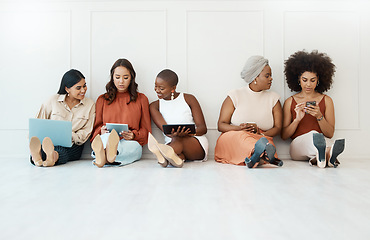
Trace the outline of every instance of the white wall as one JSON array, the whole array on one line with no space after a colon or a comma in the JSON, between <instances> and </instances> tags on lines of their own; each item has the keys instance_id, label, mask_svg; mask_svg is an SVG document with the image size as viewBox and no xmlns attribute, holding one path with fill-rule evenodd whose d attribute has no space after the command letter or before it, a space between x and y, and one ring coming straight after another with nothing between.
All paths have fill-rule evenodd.
<instances>
[{"instance_id":1,"label":"white wall","mask_svg":"<svg viewBox=\"0 0 370 240\"><path fill-rule=\"evenodd\" d=\"M367 137L370 133L368 121L370 117L367 92L370 86L366 73L370 62L370 3L366 1L218 1L86 1L10 1L0 0L0 98L2 113L0 119L0 158L23 157L28 156L28 118L34 117L41 103L57 91L63 73L71 68L79 69L85 75L88 86L88 96L95 99L104 92L104 87L109 78L110 66L119 58L128 58L135 67L140 91L146 94L150 101L157 100L153 88L156 74L164 68L170 68L177 72L180 78L178 89L195 95L201 104L207 121L211 156L218 134L216 124L221 104L229 90L245 85L239 74L247 58L255 54L263 55L269 59L272 67L274 80L272 89L280 94L282 102L292 94L284 82L283 69L284 60L295 51L305 49L309 51L315 49L329 54L337 67L333 88L327 93L334 99L336 110L336 138L343 137L347 139L344 156L354 158L367 158ZM288 156L288 144L277 139L279 153L283 158Z\"/></svg>"}]
</instances>

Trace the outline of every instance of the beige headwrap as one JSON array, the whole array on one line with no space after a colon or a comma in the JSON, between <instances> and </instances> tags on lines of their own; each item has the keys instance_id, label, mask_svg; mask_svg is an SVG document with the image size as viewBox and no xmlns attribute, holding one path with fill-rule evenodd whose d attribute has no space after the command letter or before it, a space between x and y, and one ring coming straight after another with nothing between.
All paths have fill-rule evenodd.
<instances>
[{"instance_id":1,"label":"beige headwrap","mask_svg":"<svg viewBox=\"0 0 370 240\"><path fill-rule=\"evenodd\" d=\"M245 64L243 69L241 73L241 78L245 80L248 83L252 82L262 71L267 64L268 66L268 60L266 59L262 56L251 56L247 61Z\"/></svg>"}]
</instances>

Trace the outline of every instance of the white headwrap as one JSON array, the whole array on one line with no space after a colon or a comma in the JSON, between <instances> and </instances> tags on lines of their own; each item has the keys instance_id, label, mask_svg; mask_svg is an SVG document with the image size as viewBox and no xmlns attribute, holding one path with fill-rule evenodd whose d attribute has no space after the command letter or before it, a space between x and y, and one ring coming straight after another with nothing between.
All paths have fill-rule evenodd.
<instances>
[{"instance_id":1,"label":"white headwrap","mask_svg":"<svg viewBox=\"0 0 370 240\"><path fill-rule=\"evenodd\" d=\"M262 71L267 64L268 66L268 60L266 59L262 56L251 56L247 61L245 64L243 69L241 73L241 78L245 80L248 83L252 82Z\"/></svg>"}]
</instances>

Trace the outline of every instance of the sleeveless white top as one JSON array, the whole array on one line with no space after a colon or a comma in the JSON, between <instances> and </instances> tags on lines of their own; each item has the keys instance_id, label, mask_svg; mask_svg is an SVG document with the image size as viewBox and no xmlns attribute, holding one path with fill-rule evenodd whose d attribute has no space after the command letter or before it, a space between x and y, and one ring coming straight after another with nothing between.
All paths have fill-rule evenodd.
<instances>
[{"instance_id":1,"label":"sleeveless white top","mask_svg":"<svg viewBox=\"0 0 370 240\"><path fill-rule=\"evenodd\" d=\"M252 122L256 122L259 128L265 131L270 129L274 126L274 122L272 110L276 104L280 97L278 94L272 91L267 91L255 92L250 89L248 85L245 87L230 91L228 95L231 99L235 108L234 112L231 119L231 124L239 126L241 123Z\"/></svg>"},{"instance_id":2,"label":"sleeveless white top","mask_svg":"<svg viewBox=\"0 0 370 240\"><path fill-rule=\"evenodd\" d=\"M159 99L159 110L163 117L167 123L168 124L194 124L194 122L191 110L184 98L184 94L180 93L178 97L173 100L169 100Z\"/></svg>"},{"instance_id":3,"label":"sleeveless white top","mask_svg":"<svg viewBox=\"0 0 370 240\"><path fill-rule=\"evenodd\" d=\"M178 97L173 100L169 100L159 99L159 111L162 115L167 124L195 124L190 107L185 100L183 93L180 93ZM203 160L207 160L208 148L208 142L207 138L203 135L204 136L195 136L198 140L203 148L206 154L205 158ZM167 137L164 133L165 138L165 142L167 143L171 142L171 138Z\"/></svg>"}]
</instances>

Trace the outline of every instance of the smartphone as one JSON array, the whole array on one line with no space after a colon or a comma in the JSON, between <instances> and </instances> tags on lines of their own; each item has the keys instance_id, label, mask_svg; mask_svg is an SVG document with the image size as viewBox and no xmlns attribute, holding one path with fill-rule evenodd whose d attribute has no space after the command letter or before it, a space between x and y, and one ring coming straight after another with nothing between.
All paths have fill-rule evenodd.
<instances>
[{"instance_id":1,"label":"smartphone","mask_svg":"<svg viewBox=\"0 0 370 240\"><path fill-rule=\"evenodd\" d=\"M310 107L312 104L312 106L316 106L316 101L307 101L306 103L306 107Z\"/></svg>"},{"instance_id":2,"label":"smartphone","mask_svg":"<svg viewBox=\"0 0 370 240\"><path fill-rule=\"evenodd\" d=\"M248 122L246 123L248 127L253 126L256 130L257 128L257 126L255 122Z\"/></svg>"}]
</instances>

